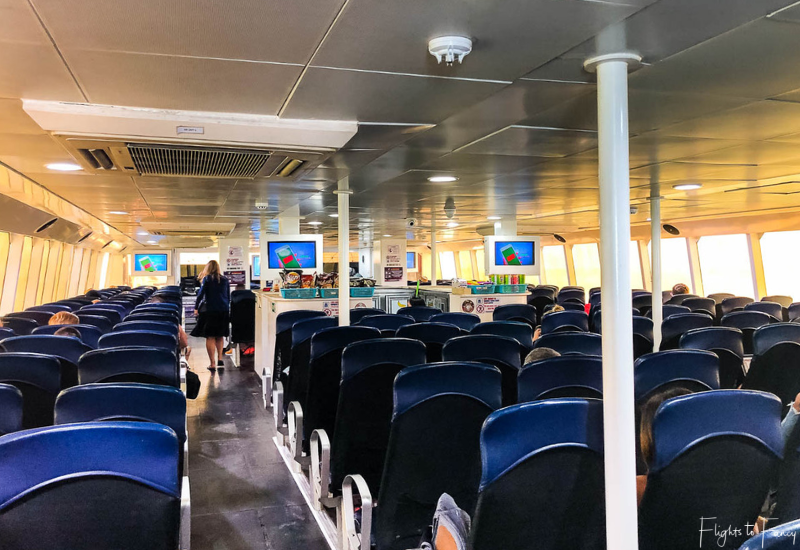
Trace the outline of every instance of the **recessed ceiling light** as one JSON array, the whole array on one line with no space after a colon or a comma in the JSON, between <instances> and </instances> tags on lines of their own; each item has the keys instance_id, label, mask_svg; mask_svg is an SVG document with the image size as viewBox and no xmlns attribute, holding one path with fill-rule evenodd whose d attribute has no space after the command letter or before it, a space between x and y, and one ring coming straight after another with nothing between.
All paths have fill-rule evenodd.
<instances>
[{"instance_id":1,"label":"recessed ceiling light","mask_svg":"<svg viewBox=\"0 0 800 550\"><path fill-rule=\"evenodd\" d=\"M651 221L651 218L648 217L646 220L647 221Z\"/></svg>"},{"instance_id":2,"label":"recessed ceiling light","mask_svg":"<svg viewBox=\"0 0 800 550\"><path fill-rule=\"evenodd\" d=\"M157 241L154 240L150 240L146 242L149 244L157 244Z\"/></svg>"},{"instance_id":3,"label":"recessed ceiling light","mask_svg":"<svg viewBox=\"0 0 800 550\"><path fill-rule=\"evenodd\" d=\"M141 236L148 236L149 234L149 233L142 231L138 232L138 235Z\"/></svg>"},{"instance_id":4,"label":"recessed ceiling light","mask_svg":"<svg viewBox=\"0 0 800 550\"><path fill-rule=\"evenodd\" d=\"M436 183L443 183L454 182L458 180L457 176L447 175L442 175L438 176L432 176L427 178L429 182Z\"/></svg>"},{"instance_id":5,"label":"recessed ceiling light","mask_svg":"<svg viewBox=\"0 0 800 550\"><path fill-rule=\"evenodd\" d=\"M125 211L110 211L109 214L114 215L126 215L129 213Z\"/></svg>"},{"instance_id":6,"label":"recessed ceiling light","mask_svg":"<svg viewBox=\"0 0 800 550\"><path fill-rule=\"evenodd\" d=\"M333 218L337 218L340 216L337 214L329 214L329 217Z\"/></svg>"},{"instance_id":7,"label":"recessed ceiling light","mask_svg":"<svg viewBox=\"0 0 800 550\"><path fill-rule=\"evenodd\" d=\"M322 222L320 221L309 221L308 224L310 225L319 226L317 225L322 225Z\"/></svg>"},{"instance_id":8,"label":"recessed ceiling light","mask_svg":"<svg viewBox=\"0 0 800 550\"><path fill-rule=\"evenodd\" d=\"M454 228L459 226L460 225L456 222L449 222L448 224L447 222L447 227L450 228Z\"/></svg>"},{"instance_id":9,"label":"recessed ceiling light","mask_svg":"<svg viewBox=\"0 0 800 550\"><path fill-rule=\"evenodd\" d=\"M502 219L501 216L487 216L487 220L500 220Z\"/></svg>"},{"instance_id":10,"label":"recessed ceiling light","mask_svg":"<svg viewBox=\"0 0 800 550\"><path fill-rule=\"evenodd\" d=\"M44 166L48 169L56 171L79 171L83 169L80 165L73 163L51 163Z\"/></svg>"},{"instance_id":11,"label":"recessed ceiling light","mask_svg":"<svg viewBox=\"0 0 800 550\"><path fill-rule=\"evenodd\" d=\"M391 237L393 236L389 234L385 234L382 236L387 238Z\"/></svg>"},{"instance_id":12,"label":"recessed ceiling light","mask_svg":"<svg viewBox=\"0 0 800 550\"><path fill-rule=\"evenodd\" d=\"M698 183L689 183L685 184L674 185L672 189L679 190L694 190L698 189L702 187L702 185Z\"/></svg>"}]
</instances>

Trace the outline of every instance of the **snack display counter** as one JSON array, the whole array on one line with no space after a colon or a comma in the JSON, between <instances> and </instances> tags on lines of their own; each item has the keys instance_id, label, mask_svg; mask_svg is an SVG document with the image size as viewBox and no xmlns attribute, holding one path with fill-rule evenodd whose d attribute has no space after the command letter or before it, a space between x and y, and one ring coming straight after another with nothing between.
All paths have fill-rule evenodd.
<instances>
[{"instance_id":1,"label":"snack display counter","mask_svg":"<svg viewBox=\"0 0 800 550\"><path fill-rule=\"evenodd\" d=\"M471 313L479 316L482 322L492 321L493 312L497 306L509 304L526 304L528 292L475 294L458 294L453 292L453 288L449 286L435 286L420 288L420 296L426 301L426 305L438 308L445 312L462 312Z\"/></svg>"}]
</instances>

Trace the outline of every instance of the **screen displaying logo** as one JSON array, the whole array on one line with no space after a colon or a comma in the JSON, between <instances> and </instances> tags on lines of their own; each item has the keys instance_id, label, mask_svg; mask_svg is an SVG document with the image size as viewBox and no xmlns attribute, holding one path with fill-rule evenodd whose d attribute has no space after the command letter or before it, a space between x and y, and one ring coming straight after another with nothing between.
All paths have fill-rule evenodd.
<instances>
[{"instance_id":1,"label":"screen displaying logo","mask_svg":"<svg viewBox=\"0 0 800 550\"><path fill-rule=\"evenodd\" d=\"M316 268L316 242L268 242L269 262L269 269L309 269Z\"/></svg>"},{"instance_id":2,"label":"screen displaying logo","mask_svg":"<svg viewBox=\"0 0 800 550\"><path fill-rule=\"evenodd\" d=\"M159 272L164 272L168 271L168 254L134 254L134 272L141 272L150 273Z\"/></svg>"},{"instance_id":3,"label":"screen displaying logo","mask_svg":"<svg viewBox=\"0 0 800 550\"><path fill-rule=\"evenodd\" d=\"M515 241L511 242L507 241L497 241L495 244L495 265L516 266L534 266L534 243L530 241Z\"/></svg>"}]
</instances>

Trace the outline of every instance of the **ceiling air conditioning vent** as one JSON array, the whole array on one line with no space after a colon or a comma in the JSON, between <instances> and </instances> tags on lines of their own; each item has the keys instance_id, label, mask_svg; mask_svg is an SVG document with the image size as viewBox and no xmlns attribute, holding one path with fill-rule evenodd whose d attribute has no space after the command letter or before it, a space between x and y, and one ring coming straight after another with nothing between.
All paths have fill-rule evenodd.
<instances>
[{"instance_id":1,"label":"ceiling air conditioning vent","mask_svg":"<svg viewBox=\"0 0 800 550\"><path fill-rule=\"evenodd\" d=\"M168 176L222 178L254 178L261 172L271 155L269 151L238 150L234 149L186 147L163 145L149 145L129 144L127 147L135 167L140 174L147 176Z\"/></svg>"},{"instance_id":2,"label":"ceiling air conditioning vent","mask_svg":"<svg viewBox=\"0 0 800 550\"><path fill-rule=\"evenodd\" d=\"M161 236L188 237L223 237L229 235L235 228L235 223L212 223L196 224L157 222L150 223L144 222L142 228L152 235Z\"/></svg>"}]
</instances>

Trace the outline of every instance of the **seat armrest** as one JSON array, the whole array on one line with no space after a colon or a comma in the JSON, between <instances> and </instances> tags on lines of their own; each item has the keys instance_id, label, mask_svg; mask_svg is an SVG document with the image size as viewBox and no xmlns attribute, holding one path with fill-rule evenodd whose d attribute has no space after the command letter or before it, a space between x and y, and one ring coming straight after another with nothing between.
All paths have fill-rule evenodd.
<instances>
[{"instance_id":1,"label":"seat armrest","mask_svg":"<svg viewBox=\"0 0 800 550\"><path fill-rule=\"evenodd\" d=\"M302 465L303 461L302 446L304 425L303 424L303 412L302 407L298 401L292 401L288 407L288 417L287 419L289 431L289 448L291 456L298 465Z\"/></svg>"},{"instance_id":2,"label":"seat armrest","mask_svg":"<svg viewBox=\"0 0 800 550\"><path fill-rule=\"evenodd\" d=\"M374 506L372 496L365 480L361 475L347 475L343 482L342 492L343 550L370 550L372 514ZM355 506L353 490L354 485L361 498L361 508L362 516L360 533L356 531L355 520Z\"/></svg>"},{"instance_id":3,"label":"seat armrest","mask_svg":"<svg viewBox=\"0 0 800 550\"><path fill-rule=\"evenodd\" d=\"M190 485L188 476L184 475L182 478L181 501L180 528L179 542L180 546L180 550L190 550L191 540L191 512Z\"/></svg>"},{"instance_id":4,"label":"seat armrest","mask_svg":"<svg viewBox=\"0 0 800 550\"><path fill-rule=\"evenodd\" d=\"M331 448L330 440L325 430L321 429L317 429L312 432L310 442L310 454L309 483L311 490L312 505L318 510L323 510L322 499L327 498L329 494L330 470Z\"/></svg>"}]
</instances>

